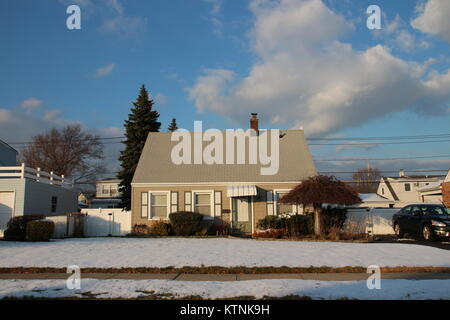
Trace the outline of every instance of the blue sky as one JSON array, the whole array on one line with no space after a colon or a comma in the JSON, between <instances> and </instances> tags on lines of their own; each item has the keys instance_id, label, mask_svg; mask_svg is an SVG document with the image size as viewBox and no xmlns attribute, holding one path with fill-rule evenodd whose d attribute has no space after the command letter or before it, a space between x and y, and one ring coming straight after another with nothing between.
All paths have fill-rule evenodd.
<instances>
[{"instance_id":1,"label":"blue sky","mask_svg":"<svg viewBox=\"0 0 450 320\"><path fill-rule=\"evenodd\" d=\"M192 129L194 120L204 120L204 127L229 128L246 126L250 112L259 112L260 127L288 129L302 126L309 137L336 137L403 136L450 133L450 78L449 33L450 7L446 0L410 1L290 0L276 1L190 0L150 1L128 0L41 0L6 0L0 2L0 36L2 43L0 54L0 138L6 141L28 141L30 137L51 127L74 122L82 123L87 129L106 137L120 135L122 127L140 85L144 83L156 101L155 109L161 114L162 130L166 129L172 117L176 117L180 127ZM450 154L450 142L396 145L365 145L355 141L353 146L310 146L315 159L352 157L361 158L417 157ZM442 169L450 167L450 157L424 159L408 159L396 161L317 162L318 170L344 171L370 164L376 165L385 170L411 169ZM382 30L374 31L366 28L366 7L377 4L382 9ZM81 8L81 30L67 30L66 25L66 7L77 3ZM113 160L120 145L107 148L105 153ZM433 11L438 9L447 19L431 19Z\"/></svg>"}]
</instances>

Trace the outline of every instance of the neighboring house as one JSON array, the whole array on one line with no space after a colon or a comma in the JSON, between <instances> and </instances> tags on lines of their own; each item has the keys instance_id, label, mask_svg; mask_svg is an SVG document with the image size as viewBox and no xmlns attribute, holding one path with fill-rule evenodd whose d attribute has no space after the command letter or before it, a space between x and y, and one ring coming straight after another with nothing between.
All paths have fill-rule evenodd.
<instances>
[{"instance_id":1,"label":"neighboring house","mask_svg":"<svg viewBox=\"0 0 450 320\"><path fill-rule=\"evenodd\" d=\"M278 201L281 196L288 192L306 178L317 174L304 134L303 130L282 130L276 138L279 139L279 171L273 175L261 175L260 170L265 165L255 164L244 164L173 164L171 157L172 148L178 143L171 141L171 133L149 133L148 137L132 181L132 225L139 224L150 224L152 220L168 219L169 213L179 211L194 211L203 214L205 220L230 222L234 232L249 233L256 231L256 222L268 215L276 215L286 213L302 213L302 208L295 205L280 204ZM251 120L251 127L258 131L258 121L255 113ZM194 155L195 143L192 137L190 154ZM247 155L249 143L246 138L245 148ZM203 148L210 143L203 142ZM224 159L226 149L224 144Z\"/></svg>"},{"instance_id":2,"label":"neighboring house","mask_svg":"<svg viewBox=\"0 0 450 320\"><path fill-rule=\"evenodd\" d=\"M17 157L18 153L15 149L10 146L5 142L1 140L0 141L0 166L16 166L17 164Z\"/></svg>"},{"instance_id":3,"label":"neighboring house","mask_svg":"<svg viewBox=\"0 0 450 320\"><path fill-rule=\"evenodd\" d=\"M110 178L109 179L99 180L96 183L96 197L90 201L89 207L94 208L121 208L121 204L119 188L120 179Z\"/></svg>"},{"instance_id":4,"label":"neighboring house","mask_svg":"<svg viewBox=\"0 0 450 320\"><path fill-rule=\"evenodd\" d=\"M442 194L443 202L446 206L450 207L450 169L442 185Z\"/></svg>"},{"instance_id":5,"label":"neighboring house","mask_svg":"<svg viewBox=\"0 0 450 320\"><path fill-rule=\"evenodd\" d=\"M381 177L377 192L378 195L386 198L395 201L395 207L402 207L411 203L420 203L424 202L431 203L441 203L442 198L442 194L436 193L444 179L446 176L439 176L435 175L431 176L407 176L403 170L401 170L398 177Z\"/></svg>"},{"instance_id":6,"label":"neighboring house","mask_svg":"<svg viewBox=\"0 0 450 320\"><path fill-rule=\"evenodd\" d=\"M73 182L65 180L63 176L60 176L26 167L23 163L22 166L12 167L0 167L0 235L6 229L6 225L11 217L32 214L39 214L49 216L64 215L78 210L77 193L73 186Z\"/></svg>"},{"instance_id":7,"label":"neighboring house","mask_svg":"<svg viewBox=\"0 0 450 320\"><path fill-rule=\"evenodd\" d=\"M395 200L390 200L375 193L360 193L359 195L362 201L363 202L349 207L370 208L393 208L395 204Z\"/></svg>"}]
</instances>

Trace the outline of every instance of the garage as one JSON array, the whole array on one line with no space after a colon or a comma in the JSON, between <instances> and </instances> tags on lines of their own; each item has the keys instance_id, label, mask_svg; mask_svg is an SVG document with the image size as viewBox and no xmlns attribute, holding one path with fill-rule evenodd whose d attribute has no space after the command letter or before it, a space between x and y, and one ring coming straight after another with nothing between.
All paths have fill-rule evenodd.
<instances>
[{"instance_id":1,"label":"garage","mask_svg":"<svg viewBox=\"0 0 450 320\"><path fill-rule=\"evenodd\" d=\"M3 233L6 228L8 222L13 215L14 209L14 192L8 192L0 191L0 236L3 236Z\"/></svg>"}]
</instances>

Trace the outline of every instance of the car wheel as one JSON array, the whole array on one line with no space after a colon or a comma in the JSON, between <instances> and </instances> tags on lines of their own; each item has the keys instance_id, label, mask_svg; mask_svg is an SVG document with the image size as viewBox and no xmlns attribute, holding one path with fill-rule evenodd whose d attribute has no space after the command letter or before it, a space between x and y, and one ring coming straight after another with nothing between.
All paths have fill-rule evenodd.
<instances>
[{"instance_id":1,"label":"car wheel","mask_svg":"<svg viewBox=\"0 0 450 320\"><path fill-rule=\"evenodd\" d=\"M430 227L428 226L424 226L422 230L422 236L425 241L432 241L434 240L434 236L432 231Z\"/></svg>"},{"instance_id":2,"label":"car wheel","mask_svg":"<svg viewBox=\"0 0 450 320\"><path fill-rule=\"evenodd\" d=\"M399 224L400 223L396 223L394 226L394 231L397 237L399 238L403 238L404 234L404 233L401 228Z\"/></svg>"}]
</instances>

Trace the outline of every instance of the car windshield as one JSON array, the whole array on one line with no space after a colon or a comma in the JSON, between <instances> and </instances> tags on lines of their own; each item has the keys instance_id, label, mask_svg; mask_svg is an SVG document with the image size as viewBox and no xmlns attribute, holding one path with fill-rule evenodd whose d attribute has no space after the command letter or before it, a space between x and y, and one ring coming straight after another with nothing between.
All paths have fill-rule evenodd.
<instances>
[{"instance_id":1,"label":"car windshield","mask_svg":"<svg viewBox=\"0 0 450 320\"><path fill-rule=\"evenodd\" d=\"M441 206L432 206L429 205L425 206L421 206L420 208L422 212L426 215L450 215L450 208L448 208Z\"/></svg>"}]
</instances>

